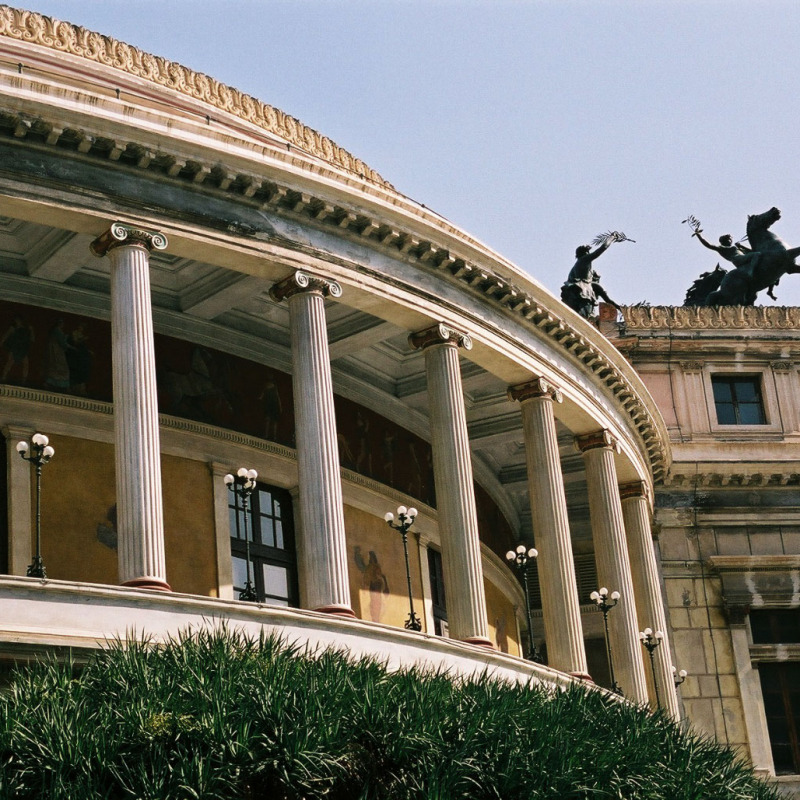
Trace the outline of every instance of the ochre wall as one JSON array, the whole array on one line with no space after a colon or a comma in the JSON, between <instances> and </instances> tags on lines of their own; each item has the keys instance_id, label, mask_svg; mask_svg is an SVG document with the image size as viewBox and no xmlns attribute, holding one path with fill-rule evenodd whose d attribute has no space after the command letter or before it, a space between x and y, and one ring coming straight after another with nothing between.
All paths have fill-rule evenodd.
<instances>
[{"instance_id":1,"label":"ochre wall","mask_svg":"<svg viewBox=\"0 0 800 800\"><path fill-rule=\"evenodd\" d=\"M504 596L500 590L487 580L484 580L489 631L489 637L498 650L515 655L521 655L517 636L517 629L513 604Z\"/></svg>"},{"instance_id":2,"label":"ochre wall","mask_svg":"<svg viewBox=\"0 0 800 800\"><path fill-rule=\"evenodd\" d=\"M361 619L403 627L409 613L407 586L402 538L400 533L392 530L384 520L371 514L349 506L345 506L345 518L351 598L356 615ZM409 559L415 610L425 626L421 584L419 548L413 530L409 534Z\"/></svg>"},{"instance_id":3,"label":"ochre wall","mask_svg":"<svg viewBox=\"0 0 800 800\"><path fill-rule=\"evenodd\" d=\"M207 463L162 455L162 484L164 488L164 519L167 579L174 591L193 594L217 596L216 544L212 476Z\"/></svg>"},{"instance_id":4,"label":"ochre wall","mask_svg":"<svg viewBox=\"0 0 800 800\"><path fill-rule=\"evenodd\" d=\"M109 444L63 436L50 436L50 442L56 451L53 459L42 470L42 555L48 577L61 580L82 581L114 585L118 583L117 552L114 547L115 531L109 518L114 516L115 492L114 447ZM32 479L32 503L35 503L35 484Z\"/></svg>"},{"instance_id":5,"label":"ochre wall","mask_svg":"<svg viewBox=\"0 0 800 800\"><path fill-rule=\"evenodd\" d=\"M51 436L50 441L56 451L52 461L43 468L42 491L42 553L48 578L116 585L119 581L117 564L114 445L64 436ZM213 596L217 595L216 550L211 474L205 463L162 455L162 484L164 488L164 517L167 579L174 591ZM32 509L35 514L35 497L32 491Z\"/></svg>"}]
</instances>

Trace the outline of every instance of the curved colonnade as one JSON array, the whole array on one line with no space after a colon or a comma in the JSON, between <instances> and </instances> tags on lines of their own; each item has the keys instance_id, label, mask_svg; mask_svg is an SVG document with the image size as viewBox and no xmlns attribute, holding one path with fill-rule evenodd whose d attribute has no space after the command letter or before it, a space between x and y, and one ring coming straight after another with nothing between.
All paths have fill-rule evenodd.
<instances>
[{"instance_id":1,"label":"curved colonnade","mask_svg":"<svg viewBox=\"0 0 800 800\"><path fill-rule=\"evenodd\" d=\"M411 632L381 633L381 625L355 620L347 506L378 519L396 502L419 505L420 546L440 549L450 635L468 644L435 642L424 566L418 577L429 647L483 664L499 658L504 669L563 683L553 670L493 653L485 592L487 578L519 609L522 593L502 558L503 550L535 535L544 633L550 668L581 678L589 675L573 553L579 520L564 480L589 498L583 545L595 554L598 582L621 591L620 608L610 617L610 643L619 682L633 701L646 702L652 693L637 636L639 628L666 628L650 528L651 494L670 464L666 428L641 379L606 339L523 272L446 220L400 194L367 166L293 118L184 68L104 37L27 12L0 7L0 190L4 243L0 274L4 300L21 307L112 321L113 406L72 385L31 388L21 351L10 355L0 389L0 416L8 441L36 430L114 446L118 579L123 588L103 589L85 582L0 578L0 593L20 614L1 631L3 641L56 645L75 639L68 622L35 625L36 609L67 603L102 608L94 626L121 633L137 603L185 621L186 593L167 595L172 583L163 517L181 492L213 508L215 559L208 614L238 619L233 588L227 496L221 475L243 462L293 494L301 612L263 610L265 624L333 629L367 640L418 660ZM211 404L230 400L212 387L199 399L170 372L165 413L153 333L291 374L294 428L283 443L268 418L262 437L203 419ZM30 472L8 455L8 573L22 576L31 551ZM212 477L208 498L166 472L165 454L208 465ZM658 677L670 710L677 717L667 644L658 655ZM368 412L390 421L410 443L401 455L391 428L377 444ZM422 491L423 479L394 480L400 468L431 471L435 493ZM342 436L338 397L352 404L354 439ZM475 491L483 491L499 525L482 525ZM245 401L269 410L271 390L254 387ZM430 444L429 465L418 459L411 436ZM188 376L213 380L208 363ZM88 464L87 479L109 481ZM114 608L126 608L114 631Z\"/></svg>"}]
</instances>

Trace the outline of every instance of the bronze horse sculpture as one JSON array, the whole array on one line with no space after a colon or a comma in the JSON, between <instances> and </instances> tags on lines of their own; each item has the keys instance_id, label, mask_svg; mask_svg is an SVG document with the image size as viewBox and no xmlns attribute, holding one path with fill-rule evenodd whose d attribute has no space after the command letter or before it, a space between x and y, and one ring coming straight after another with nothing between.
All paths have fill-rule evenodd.
<instances>
[{"instance_id":1,"label":"bronze horse sculpture","mask_svg":"<svg viewBox=\"0 0 800 800\"><path fill-rule=\"evenodd\" d=\"M774 233L768 229L782 216L780 210L774 207L761 214L749 215L746 229L748 242L752 251L759 254L754 266L749 268L741 267L726 271L718 265L714 271L703 273L693 284L686 295L684 305L707 306L738 305L753 305L759 292L775 285L783 275L800 272L800 265L795 264L795 260L800 254L800 247L790 248Z\"/></svg>"}]
</instances>

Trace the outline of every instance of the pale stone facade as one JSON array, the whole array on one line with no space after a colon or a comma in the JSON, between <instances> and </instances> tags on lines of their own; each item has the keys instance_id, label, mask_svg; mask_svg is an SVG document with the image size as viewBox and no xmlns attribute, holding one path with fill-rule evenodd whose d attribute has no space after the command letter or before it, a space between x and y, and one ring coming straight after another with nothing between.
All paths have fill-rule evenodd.
<instances>
[{"instance_id":1,"label":"pale stone facade","mask_svg":"<svg viewBox=\"0 0 800 800\"><path fill-rule=\"evenodd\" d=\"M758 665L792 662L800 657L798 641L768 643L754 641L753 616L784 610L799 615L798 573L800 562L800 373L800 309L773 307L739 308L624 308L625 323L606 325L606 332L639 372L659 406L670 431L673 462L664 484L656 489L656 529L676 665L689 673L680 691L686 717L694 727L736 747L767 774L776 774ZM732 383L751 393L730 404L726 392ZM780 779L788 791L800 788L789 773ZM728 416L734 403L740 416Z\"/></svg>"}]
</instances>

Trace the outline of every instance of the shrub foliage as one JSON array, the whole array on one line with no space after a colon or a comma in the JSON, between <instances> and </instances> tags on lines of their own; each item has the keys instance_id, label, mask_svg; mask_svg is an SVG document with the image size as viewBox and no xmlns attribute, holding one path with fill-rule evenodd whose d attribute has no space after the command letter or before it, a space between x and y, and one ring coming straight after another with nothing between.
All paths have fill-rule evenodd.
<instances>
[{"instance_id":1,"label":"shrub foliage","mask_svg":"<svg viewBox=\"0 0 800 800\"><path fill-rule=\"evenodd\" d=\"M21 667L0 699L0 798L63 800L307 800L453 800L457 798L519 800L599 798L773 799L778 797L726 748L683 731L661 714L653 714L579 687L565 691L499 683L486 678L463 681L419 671L390 672L374 660L354 660L334 651L312 653L288 646L275 637L251 638L223 629L183 635L162 647L141 643L111 645L79 670L55 660Z\"/></svg>"}]
</instances>

